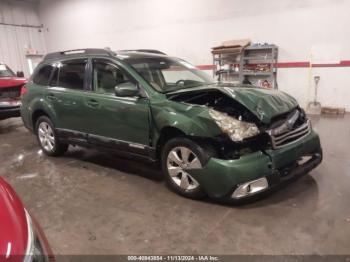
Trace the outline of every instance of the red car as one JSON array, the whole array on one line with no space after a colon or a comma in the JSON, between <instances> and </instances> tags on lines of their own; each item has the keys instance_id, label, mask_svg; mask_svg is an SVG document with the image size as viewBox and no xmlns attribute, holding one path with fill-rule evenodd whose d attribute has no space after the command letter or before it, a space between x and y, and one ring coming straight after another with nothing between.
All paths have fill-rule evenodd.
<instances>
[{"instance_id":1,"label":"red car","mask_svg":"<svg viewBox=\"0 0 350 262\"><path fill-rule=\"evenodd\" d=\"M19 261L23 262L54 261L51 249L48 244L47 240L42 230L35 220L24 207L21 201L9 184L5 182L5 180L0 177L0 261L19 262Z\"/></svg>"},{"instance_id":2,"label":"red car","mask_svg":"<svg viewBox=\"0 0 350 262\"><path fill-rule=\"evenodd\" d=\"M20 117L20 108L21 102L20 98L23 85L28 81L24 77L23 72L18 72L16 74L6 65L0 62L0 120L12 117Z\"/></svg>"}]
</instances>

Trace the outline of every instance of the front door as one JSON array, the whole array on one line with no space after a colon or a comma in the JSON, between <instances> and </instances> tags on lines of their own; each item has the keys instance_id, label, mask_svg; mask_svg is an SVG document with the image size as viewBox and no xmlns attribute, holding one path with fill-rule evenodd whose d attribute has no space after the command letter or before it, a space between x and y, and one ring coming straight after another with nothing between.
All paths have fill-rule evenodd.
<instances>
[{"instance_id":1,"label":"front door","mask_svg":"<svg viewBox=\"0 0 350 262\"><path fill-rule=\"evenodd\" d=\"M148 98L136 97L117 97L115 94L115 88L118 84L134 81L122 68L111 61L106 59L94 59L92 62L92 84L94 92L93 97L87 97L85 102L89 108L89 117L90 121L89 136L89 140L94 143L100 144L109 147L116 147L123 150L134 149L139 152L145 151L149 142L149 102Z\"/></svg>"}]
</instances>

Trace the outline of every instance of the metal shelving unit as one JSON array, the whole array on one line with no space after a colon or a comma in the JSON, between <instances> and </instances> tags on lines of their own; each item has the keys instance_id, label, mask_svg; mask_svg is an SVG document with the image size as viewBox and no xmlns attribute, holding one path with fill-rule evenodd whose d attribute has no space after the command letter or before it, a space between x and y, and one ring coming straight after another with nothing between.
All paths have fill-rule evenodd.
<instances>
[{"instance_id":1,"label":"metal shelving unit","mask_svg":"<svg viewBox=\"0 0 350 262\"><path fill-rule=\"evenodd\" d=\"M219 82L248 83L258 86L268 85L269 87L277 89L278 87L276 79L277 77L277 69L276 65L278 60L278 47L275 45L270 45L267 44L263 45L251 45L246 47L239 53L232 53L226 52L213 54L213 64L215 65L213 75L218 77Z\"/></svg>"},{"instance_id":2,"label":"metal shelving unit","mask_svg":"<svg viewBox=\"0 0 350 262\"><path fill-rule=\"evenodd\" d=\"M241 53L233 52L235 53L226 52L224 53L217 53L213 54L213 60L214 68L213 73L214 79L217 75L219 83L220 82L230 82L239 83L240 76L239 67L241 63Z\"/></svg>"}]
</instances>

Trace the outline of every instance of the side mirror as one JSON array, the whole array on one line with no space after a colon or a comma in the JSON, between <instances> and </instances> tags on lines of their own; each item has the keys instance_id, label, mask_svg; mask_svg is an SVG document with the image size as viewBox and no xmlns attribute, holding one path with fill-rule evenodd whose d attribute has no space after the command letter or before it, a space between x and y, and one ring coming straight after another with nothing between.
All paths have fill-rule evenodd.
<instances>
[{"instance_id":1,"label":"side mirror","mask_svg":"<svg viewBox=\"0 0 350 262\"><path fill-rule=\"evenodd\" d=\"M17 71L16 76L19 77L24 77L24 75L23 71Z\"/></svg>"},{"instance_id":2,"label":"side mirror","mask_svg":"<svg viewBox=\"0 0 350 262\"><path fill-rule=\"evenodd\" d=\"M139 91L138 86L130 82L127 82L125 83L120 84L115 87L115 95L121 97L131 97L139 95Z\"/></svg>"}]
</instances>

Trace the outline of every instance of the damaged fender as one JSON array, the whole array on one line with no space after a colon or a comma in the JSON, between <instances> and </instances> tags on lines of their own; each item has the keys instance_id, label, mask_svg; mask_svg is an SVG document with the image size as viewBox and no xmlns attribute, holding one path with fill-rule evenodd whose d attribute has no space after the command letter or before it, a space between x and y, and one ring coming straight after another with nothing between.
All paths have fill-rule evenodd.
<instances>
[{"instance_id":1,"label":"damaged fender","mask_svg":"<svg viewBox=\"0 0 350 262\"><path fill-rule=\"evenodd\" d=\"M208 112L208 108L204 106L192 105L169 101L165 102L151 104L151 108L152 116L155 126L156 130L155 131L159 134L163 128L168 127L172 127L176 128L181 131L185 134L189 136L206 137L212 137L221 134L221 130L219 128L210 116Z\"/></svg>"}]
</instances>

